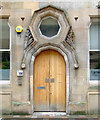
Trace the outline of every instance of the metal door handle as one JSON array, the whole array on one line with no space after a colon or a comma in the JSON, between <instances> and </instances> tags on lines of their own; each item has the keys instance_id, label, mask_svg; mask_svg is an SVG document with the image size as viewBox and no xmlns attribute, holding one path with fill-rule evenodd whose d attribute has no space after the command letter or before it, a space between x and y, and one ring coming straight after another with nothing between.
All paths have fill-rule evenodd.
<instances>
[{"instance_id":1,"label":"metal door handle","mask_svg":"<svg viewBox=\"0 0 100 120\"><path fill-rule=\"evenodd\" d=\"M45 81L47 84L49 82L49 78L46 78Z\"/></svg>"},{"instance_id":2,"label":"metal door handle","mask_svg":"<svg viewBox=\"0 0 100 120\"><path fill-rule=\"evenodd\" d=\"M51 83L54 83L55 81L55 79L53 78L51 78Z\"/></svg>"}]
</instances>

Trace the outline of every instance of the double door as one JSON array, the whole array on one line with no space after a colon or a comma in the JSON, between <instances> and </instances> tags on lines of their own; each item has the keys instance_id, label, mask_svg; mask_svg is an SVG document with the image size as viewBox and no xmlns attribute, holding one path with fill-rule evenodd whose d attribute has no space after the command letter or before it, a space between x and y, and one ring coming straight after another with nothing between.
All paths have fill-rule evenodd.
<instances>
[{"instance_id":1,"label":"double door","mask_svg":"<svg viewBox=\"0 0 100 120\"><path fill-rule=\"evenodd\" d=\"M60 55L57 51L51 50L47 50L42 52L36 57L34 65L34 83L33 81L34 85L33 94L34 101L33 99L34 107L34 111L55 111L53 112L61 111L65 111L66 103L65 105L66 97L66 91L65 74L65 62L63 56Z\"/></svg>"}]
</instances>

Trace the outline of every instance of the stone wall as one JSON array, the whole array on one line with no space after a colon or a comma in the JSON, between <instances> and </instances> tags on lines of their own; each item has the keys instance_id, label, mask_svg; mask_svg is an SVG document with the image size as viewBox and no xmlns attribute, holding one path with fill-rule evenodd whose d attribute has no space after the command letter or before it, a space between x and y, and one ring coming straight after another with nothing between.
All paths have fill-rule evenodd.
<instances>
[{"instance_id":1,"label":"stone wall","mask_svg":"<svg viewBox=\"0 0 100 120\"><path fill-rule=\"evenodd\" d=\"M89 90L87 88L92 86L89 83L89 60L88 62L89 56L89 31L90 19L89 15L98 15L98 10L96 7L98 4L98 0L94 0L92 1L86 0L82 2L78 0L76 1L72 0L71 2L67 0L65 3L65 1L57 2L27 2L1 2L0 5L4 6L1 8L0 12L0 16L3 15L10 15L9 19L9 23L11 27L11 77L10 84L8 85L2 85L2 90L0 94L0 96L2 99L2 106L1 106L4 113L7 112L15 112L13 111L20 112L26 112L31 114L32 112L32 106L30 101L31 95L30 97L29 68L31 54L27 58L26 65L26 69L24 69L24 76L20 79L22 79L22 86L19 86L18 83L17 70L19 70L21 65L22 58L24 53L24 43L26 31L31 21L34 11L39 9L48 5L52 5L58 8L63 10L67 16L73 29L75 36L74 40L77 58L78 58L79 67L78 69L74 69L73 63L74 62L70 61L70 75L69 104L69 108L68 108L70 112L81 111L89 111L89 113L93 112L96 109L98 109L98 100L97 102L98 96L97 97L98 92L98 90L96 94L88 94ZM15 29L17 25L21 25L23 27L23 31L21 35L20 36L16 33ZM92 105L95 100L95 109ZM22 21L21 17L25 17L24 21ZM95 90L94 88L91 92L92 92L96 91ZM74 17L78 17L77 21Z\"/></svg>"}]
</instances>

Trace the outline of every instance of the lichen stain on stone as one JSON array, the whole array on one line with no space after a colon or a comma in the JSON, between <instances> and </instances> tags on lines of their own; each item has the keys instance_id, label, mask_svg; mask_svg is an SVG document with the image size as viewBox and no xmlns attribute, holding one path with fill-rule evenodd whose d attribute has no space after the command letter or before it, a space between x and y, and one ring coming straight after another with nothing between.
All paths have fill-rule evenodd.
<instances>
[{"instance_id":1,"label":"lichen stain on stone","mask_svg":"<svg viewBox=\"0 0 100 120\"><path fill-rule=\"evenodd\" d=\"M76 105L85 104L88 102L71 102L70 104Z\"/></svg>"},{"instance_id":2,"label":"lichen stain on stone","mask_svg":"<svg viewBox=\"0 0 100 120\"><path fill-rule=\"evenodd\" d=\"M13 104L15 106L25 105L29 105L31 103L27 102L22 102L14 101Z\"/></svg>"},{"instance_id":3,"label":"lichen stain on stone","mask_svg":"<svg viewBox=\"0 0 100 120\"><path fill-rule=\"evenodd\" d=\"M73 111L75 108L75 111L84 110L86 109L87 103L88 102L72 102L70 103L70 107Z\"/></svg>"}]
</instances>

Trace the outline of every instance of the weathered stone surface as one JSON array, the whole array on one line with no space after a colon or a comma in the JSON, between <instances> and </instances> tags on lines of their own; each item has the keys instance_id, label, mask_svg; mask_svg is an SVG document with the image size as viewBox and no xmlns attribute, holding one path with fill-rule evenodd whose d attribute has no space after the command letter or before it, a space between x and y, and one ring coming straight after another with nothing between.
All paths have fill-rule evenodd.
<instances>
[{"instance_id":1,"label":"weathered stone surface","mask_svg":"<svg viewBox=\"0 0 100 120\"><path fill-rule=\"evenodd\" d=\"M32 58L32 54L37 55L39 52L39 47L43 47L45 50L46 46L52 46L46 48L53 48L58 47L58 49L56 50L62 49L66 54L67 52L68 60L68 67L69 73L66 77L68 80L66 85L68 85L67 92L69 92L69 95L67 100L69 100L68 110L69 114L72 111L78 111L82 110L87 112L87 106L88 108L89 113L97 113L98 105L98 95L92 95L88 96L88 91L92 92L98 92L98 88L93 88L94 85L92 86L93 90L90 90L91 84L87 81L89 81L89 60L89 31L90 19L89 15L94 15L98 16L98 10L96 7L98 0L91 0L93 1L86 0L82 1L78 0L74 0L70 1L71 0L64 1L66 0L60 0L56 2L42 2L43 0L39 3L40 2L26 2L23 0L23 2L19 1L20 2L15 2L16 0L12 2L4 2L0 3L3 7L0 10L0 15L10 15L9 19L9 23L11 28L11 74L10 85L2 85L2 88L1 93L6 93L4 95L0 94L0 96L2 99L2 110L6 112L16 111L16 112L20 111L27 112L31 114L32 114L32 106L33 104L31 100L33 99L30 93L32 93L33 89L33 71L30 67L31 60L36 58ZM76 49L75 54L78 60L79 67L78 69L74 69L74 54L72 57L72 53L69 49L68 46L65 46L61 44L62 39L64 40L67 36L66 32L63 31L65 28L64 23L62 24L63 28L62 33L57 37L52 40L43 38L39 33L39 30L38 33L36 27L37 25L35 21L34 26L34 36L30 31L28 35L28 36L25 37L27 29L31 22L32 16L35 10L37 10L40 8L47 6L48 5L54 5L54 6L63 10L68 18L74 34L74 38L72 42L68 41L67 42L72 46L74 45L75 51ZM22 86L18 86L18 83L17 70L21 69L21 63L25 49L26 47L27 49L26 54L27 55L26 59L26 63L24 68L24 75L22 78ZM15 31L16 26L17 26L20 25L23 27L23 31L21 35L19 37ZM29 51L28 46L32 42L34 43L34 41L38 41L39 42L31 47L33 48ZM75 16L79 17L78 18L77 21L75 20ZM26 18L22 21L21 17L22 17ZM27 54L28 49L30 54ZM7 93L9 93L10 91L10 95L6 94ZM40 17L37 17L37 21L38 19ZM62 38L59 39L60 38L62 34Z\"/></svg>"}]
</instances>

